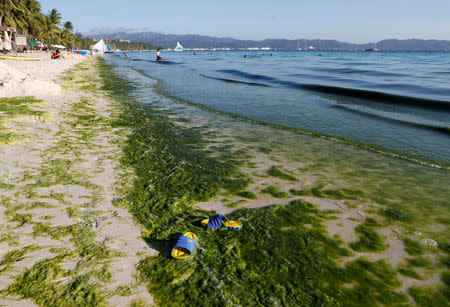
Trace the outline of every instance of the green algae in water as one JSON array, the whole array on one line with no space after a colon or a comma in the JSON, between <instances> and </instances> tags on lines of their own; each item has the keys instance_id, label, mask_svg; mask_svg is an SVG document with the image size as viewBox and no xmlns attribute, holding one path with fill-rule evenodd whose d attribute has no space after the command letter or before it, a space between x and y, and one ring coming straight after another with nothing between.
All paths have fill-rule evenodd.
<instances>
[{"instance_id":1,"label":"green algae in water","mask_svg":"<svg viewBox=\"0 0 450 307\"><path fill-rule=\"evenodd\" d=\"M393 220L404 221L411 221L412 218L410 213L406 211L408 210L398 205L395 206L389 206L388 208L382 209L382 213L388 218Z\"/></svg>"},{"instance_id":2,"label":"green algae in water","mask_svg":"<svg viewBox=\"0 0 450 307\"><path fill-rule=\"evenodd\" d=\"M217 194L219 190L226 187L228 178L238 178L235 161L215 160L202 151L202 140L191 136L187 130L167 122L167 118L153 115L150 109L136 106L126 91L132 88L130 83L116 76L109 67L101 63L102 87L113 98L120 102L123 112L115 124L131 129L122 161L125 165L134 168L137 178L127 198L132 213L148 230L147 242L161 252L158 256L146 258L139 263L138 268L156 302L162 305L183 305L187 304L216 305L274 305L314 305L321 306L406 303L407 297L395 291L400 284L396 278L396 272L383 261L373 262L361 259L347 263L343 268L336 263L340 258L350 256L351 252L341 246L341 242L328 237L321 224L326 215L309 203L297 200L284 207L274 206L250 210L241 208L228 217L243 222L243 230L232 232L224 229L213 232L204 230L198 223L212 213L195 209L188 205L197 200L205 200ZM200 247L187 261L175 261L170 258L170 250L178 234L186 231L193 231L198 235ZM346 288L345 284L352 284L353 288ZM310 229L311 224L317 226Z\"/></svg>"}]
</instances>

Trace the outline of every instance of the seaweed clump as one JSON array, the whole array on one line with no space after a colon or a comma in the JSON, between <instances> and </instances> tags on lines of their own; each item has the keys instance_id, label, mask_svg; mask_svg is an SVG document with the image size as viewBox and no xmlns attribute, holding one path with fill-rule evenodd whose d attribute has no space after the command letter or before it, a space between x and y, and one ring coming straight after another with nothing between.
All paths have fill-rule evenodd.
<instances>
[{"instance_id":1,"label":"seaweed clump","mask_svg":"<svg viewBox=\"0 0 450 307\"><path fill-rule=\"evenodd\" d=\"M356 190L343 188L341 189L324 189L324 184L319 184L309 189L300 190L292 189L289 191L292 195L297 196L308 196L323 197L335 199L347 199L351 200L356 199L363 196L363 192Z\"/></svg>"},{"instance_id":2,"label":"seaweed clump","mask_svg":"<svg viewBox=\"0 0 450 307\"><path fill-rule=\"evenodd\" d=\"M44 102L33 97L14 97L12 98L0 98L0 144L10 144L19 140L23 139L23 137L20 133L12 131L6 128L5 125L9 120L15 119L21 117L26 117L33 118L39 120L44 120L48 115L45 111L37 110L30 107L43 104Z\"/></svg>"},{"instance_id":3,"label":"seaweed clump","mask_svg":"<svg viewBox=\"0 0 450 307\"><path fill-rule=\"evenodd\" d=\"M276 177L289 181L297 181L297 178L287 173L282 171L276 166L272 166L267 172L270 176Z\"/></svg>"},{"instance_id":4,"label":"seaweed clump","mask_svg":"<svg viewBox=\"0 0 450 307\"><path fill-rule=\"evenodd\" d=\"M261 191L262 193L269 194L276 198L284 198L288 197L288 194L286 192L280 191L275 187L274 186L270 186L266 188L265 188L262 190Z\"/></svg>"},{"instance_id":5,"label":"seaweed clump","mask_svg":"<svg viewBox=\"0 0 450 307\"><path fill-rule=\"evenodd\" d=\"M359 241L351 243L350 246L353 250L360 252L367 251L382 251L386 249L386 246L384 245L382 237L373 229L379 225L375 219L368 217L370 218L366 218L364 222L355 228L356 233L359 235L360 239Z\"/></svg>"}]
</instances>

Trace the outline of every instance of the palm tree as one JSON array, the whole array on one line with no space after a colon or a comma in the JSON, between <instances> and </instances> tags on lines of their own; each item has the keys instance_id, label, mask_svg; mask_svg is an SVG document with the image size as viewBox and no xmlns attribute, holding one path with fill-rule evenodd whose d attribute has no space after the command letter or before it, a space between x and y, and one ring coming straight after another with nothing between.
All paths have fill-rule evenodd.
<instances>
[{"instance_id":1,"label":"palm tree","mask_svg":"<svg viewBox=\"0 0 450 307\"><path fill-rule=\"evenodd\" d=\"M45 20L45 15L41 11L41 6L37 0L22 0L26 13L27 22L26 27L23 34L28 34L29 30L35 38L38 34L38 33L42 31Z\"/></svg>"},{"instance_id":2,"label":"palm tree","mask_svg":"<svg viewBox=\"0 0 450 307\"><path fill-rule=\"evenodd\" d=\"M24 1L18 0L14 0L15 4L13 8L11 8L12 19L10 23L12 27L13 26L17 28L17 30L21 30L22 33L26 27L27 21L27 10L24 5Z\"/></svg>"},{"instance_id":3,"label":"palm tree","mask_svg":"<svg viewBox=\"0 0 450 307\"><path fill-rule=\"evenodd\" d=\"M59 12L55 9L53 9L47 14L43 29L43 34L44 34L46 38L48 43L50 43L50 39L54 37L57 32L59 31L58 26L59 25L61 20L61 16Z\"/></svg>"},{"instance_id":4,"label":"palm tree","mask_svg":"<svg viewBox=\"0 0 450 307\"><path fill-rule=\"evenodd\" d=\"M55 9L52 9L48 14L47 16L51 23L55 25L55 27L59 25L60 25L61 20L61 16L59 12Z\"/></svg>"},{"instance_id":5,"label":"palm tree","mask_svg":"<svg viewBox=\"0 0 450 307\"><path fill-rule=\"evenodd\" d=\"M13 1L14 0L0 0L0 27L3 23L3 21L7 24L15 24L14 16L12 11L16 9L18 9L17 4L17 0Z\"/></svg>"},{"instance_id":6,"label":"palm tree","mask_svg":"<svg viewBox=\"0 0 450 307\"><path fill-rule=\"evenodd\" d=\"M68 21L64 23L63 28L64 26L64 31L69 32L67 33L71 33L73 30L73 24L69 21Z\"/></svg>"},{"instance_id":7,"label":"palm tree","mask_svg":"<svg viewBox=\"0 0 450 307\"><path fill-rule=\"evenodd\" d=\"M63 24L63 29L65 44L67 46L71 46L74 41L74 35L72 34L73 28L74 30L73 24L69 21L68 21Z\"/></svg>"}]
</instances>

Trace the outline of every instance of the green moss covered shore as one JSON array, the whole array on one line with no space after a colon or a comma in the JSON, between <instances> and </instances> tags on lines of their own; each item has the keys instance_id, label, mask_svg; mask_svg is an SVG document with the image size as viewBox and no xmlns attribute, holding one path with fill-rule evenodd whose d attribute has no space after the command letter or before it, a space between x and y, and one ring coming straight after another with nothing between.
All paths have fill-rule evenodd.
<instances>
[{"instance_id":1,"label":"green moss covered shore","mask_svg":"<svg viewBox=\"0 0 450 307\"><path fill-rule=\"evenodd\" d=\"M285 206L274 205L262 208L236 210L227 217L244 223L243 229L235 232L226 230L208 231L201 228L200 221L215 213L193 208L192 203L208 200L223 190L246 195L247 183L238 169L243 162L223 155L213 158L205 148L205 143L197 131L174 124L168 118L136 102L130 94L134 85L120 77L103 60L99 60L103 89L121 105L120 117L113 123L118 127L125 127L130 130L121 161L124 166L134 169L136 178L127 195L117 201L117 205L126 206L146 229L145 241L159 251L159 255L146 257L137 265L140 275L158 305L165 306L197 305L202 306L256 305L271 306L374 306L378 305L405 306L414 302L419 305L447 306L450 296L449 286L446 281L440 288L425 289L413 286L409 290L409 296L400 290L399 273L383 260L375 261L360 256L344 263L343 258L353 256L355 251L379 251L385 248L381 237L375 231L378 222L370 217L356 229L361 241L353 243L351 251L337 238L330 238L322 223L331 218L330 213L319 210L313 205L303 200L295 199ZM170 251L177 236L187 230L197 234L199 244L194 254L186 261L177 261L170 258ZM276 169L270 169L268 174L290 180L296 179ZM385 214L394 218L402 214L390 208ZM316 189L310 193L314 194L333 193ZM411 261L420 265L419 259ZM291 191L294 196L301 192ZM412 273L407 270L403 270L404 274Z\"/></svg>"}]
</instances>

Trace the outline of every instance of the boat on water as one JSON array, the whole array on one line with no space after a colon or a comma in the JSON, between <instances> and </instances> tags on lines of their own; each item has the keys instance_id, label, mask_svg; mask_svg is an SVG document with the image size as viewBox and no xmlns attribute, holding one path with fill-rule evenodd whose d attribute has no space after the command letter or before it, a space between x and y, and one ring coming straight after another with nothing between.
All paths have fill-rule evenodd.
<instances>
[{"instance_id":1,"label":"boat on water","mask_svg":"<svg viewBox=\"0 0 450 307\"><path fill-rule=\"evenodd\" d=\"M174 51L183 51L183 49L184 49L182 45L177 41L176 48L175 46Z\"/></svg>"},{"instance_id":2,"label":"boat on water","mask_svg":"<svg viewBox=\"0 0 450 307\"><path fill-rule=\"evenodd\" d=\"M301 51L302 49L300 46L300 42L298 40L298 50Z\"/></svg>"},{"instance_id":3,"label":"boat on water","mask_svg":"<svg viewBox=\"0 0 450 307\"><path fill-rule=\"evenodd\" d=\"M376 42L372 48L369 48L363 50L365 51L378 51L378 49L376 47Z\"/></svg>"},{"instance_id":4,"label":"boat on water","mask_svg":"<svg viewBox=\"0 0 450 307\"><path fill-rule=\"evenodd\" d=\"M114 53L114 51L112 47L111 46L109 41L107 41L106 47L106 51L105 49L104 53Z\"/></svg>"}]
</instances>

